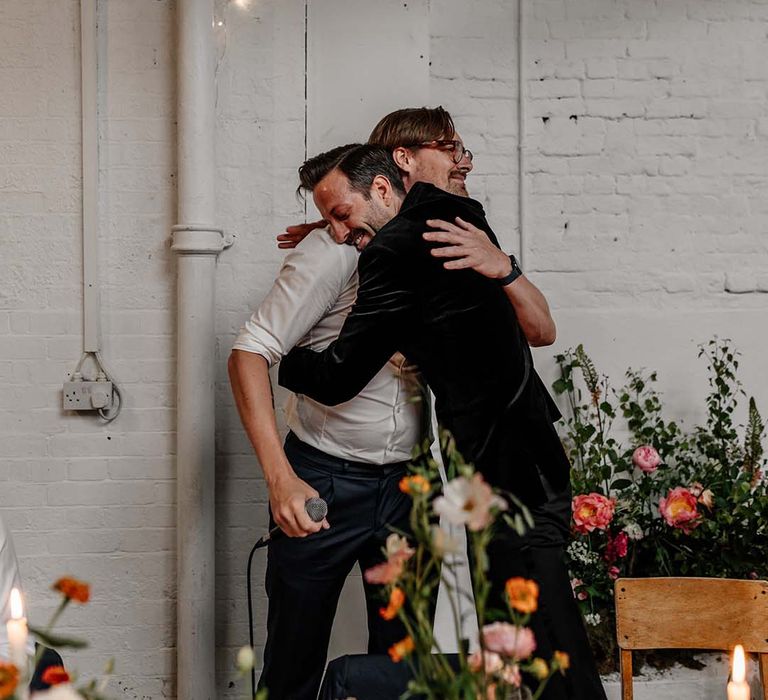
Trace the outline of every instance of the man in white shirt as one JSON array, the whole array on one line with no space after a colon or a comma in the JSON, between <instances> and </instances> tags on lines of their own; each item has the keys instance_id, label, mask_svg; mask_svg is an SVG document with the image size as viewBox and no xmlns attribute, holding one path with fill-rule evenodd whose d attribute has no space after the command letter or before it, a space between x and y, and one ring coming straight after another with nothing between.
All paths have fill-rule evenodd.
<instances>
[{"instance_id":1,"label":"man in white shirt","mask_svg":"<svg viewBox=\"0 0 768 700\"><path fill-rule=\"evenodd\" d=\"M274 416L268 370L296 344L319 350L328 346L336 337L357 295L357 244L339 245L323 230L315 230L287 256L274 286L238 336L229 361L230 378L239 413L263 470L269 493L272 519L289 537L270 545L266 579L269 607L263 669L259 685L268 689L272 697L288 700L315 699L322 675L332 623L341 588L356 561L363 570L382 560L381 548L393 527L407 532L411 499L397 489L412 451L422 435L421 385L418 377L397 354L352 401L330 408L303 396L291 395L287 408L288 438L282 448ZM537 345L553 342L554 328L544 296L523 278L510 296L528 338ZM510 261L477 229L470 227L460 232L452 231L455 261L489 276L505 276L510 272L499 268L499 255L509 267ZM379 615L380 591L366 586L370 653L381 653L405 635L398 621L384 622ZM425 133L423 140L440 137L444 125L432 122L449 116L439 109L406 110ZM303 508L306 500L319 495L329 503L329 520L313 524ZM468 150L453 170L450 186L466 191L463 180L473 167ZM424 169L421 176L428 180L432 174ZM429 163L430 154L424 151L424 162Z\"/></svg>"}]
</instances>

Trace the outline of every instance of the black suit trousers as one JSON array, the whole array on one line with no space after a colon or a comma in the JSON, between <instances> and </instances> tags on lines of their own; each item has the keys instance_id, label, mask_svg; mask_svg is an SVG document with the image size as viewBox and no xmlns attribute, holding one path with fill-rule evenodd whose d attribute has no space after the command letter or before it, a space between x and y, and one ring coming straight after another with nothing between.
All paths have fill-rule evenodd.
<instances>
[{"instance_id":1,"label":"black suit trousers","mask_svg":"<svg viewBox=\"0 0 768 700\"><path fill-rule=\"evenodd\" d=\"M408 532L411 498L399 490L398 482L407 472L406 462L382 466L357 463L335 458L299 441L294 434L289 434L285 446L285 452L297 475L316 489L327 502L330 528L305 538L279 538L269 546L265 588L269 599L266 642L259 688L266 687L274 700L315 700L323 676L331 631L339 597L346 578L357 562L362 571L384 560L382 549L393 528ZM369 638L368 652L385 655L390 645L406 636L400 620L384 621L378 611L384 604L383 587L364 584Z\"/></svg>"},{"instance_id":2,"label":"black suit trousers","mask_svg":"<svg viewBox=\"0 0 768 700\"><path fill-rule=\"evenodd\" d=\"M549 500L544 504L530 509L535 526L521 538L505 525L488 547L489 577L491 583L490 608L506 611L505 584L509 578L519 576L534 580L539 584L539 608L532 616L529 625L535 634L537 645L535 655L548 660L552 658L554 651L566 651L570 657L570 668L564 676L558 673L551 678L541 696L541 700L605 700L606 696L590 648L583 620L574 597L565 560L565 548L568 542L571 507L571 487L555 493L543 479ZM538 683L533 679L525 680L534 689Z\"/></svg>"}]
</instances>

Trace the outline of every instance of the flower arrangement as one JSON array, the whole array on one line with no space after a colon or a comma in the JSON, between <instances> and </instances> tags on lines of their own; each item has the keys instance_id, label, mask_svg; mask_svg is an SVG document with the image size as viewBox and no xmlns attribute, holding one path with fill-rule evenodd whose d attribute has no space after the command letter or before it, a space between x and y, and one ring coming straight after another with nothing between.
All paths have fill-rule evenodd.
<instances>
[{"instance_id":1,"label":"flower arrangement","mask_svg":"<svg viewBox=\"0 0 768 700\"><path fill-rule=\"evenodd\" d=\"M584 612L602 671L612 670L615 659L613 581L620 576L689 576L755 578L768 576L768 487L763 446L764 424L753 398L749 399L747 424L740 427L733 422L743 390L737 378L738 356L727 341L715 339L700 347L699 357L708 363L710 390L706 400L706 422L685 432L679 423L663 418L661 397L655 388L656 372L627 371L625 385L613 390L607 377L600 375L582 346L556 357L561 375L552 388L566 398L569 410L564 441L573 465L573 540L568 548L573 590Z\"/></svg>"},{"instance_id":2,"label":"flower arrangement","mask_svg":"<svg viewBox=\"0 0 768 700\"><path fill-rule=\"evenodd\" d=\"M552 673L566 673L569 662L566 654L557 651L552 659L535 658L536 641L528 623L538 604L538 587L534 581L513 577L505 585L507 611L489 610L489 593L487 547L499 527L511 527L521 534L530 522L530 515L512 496L500 496L461 457L449 435L443 433L441 440L449 480L440 496L437 466L426 449L412 462L410 474L402 479L399 488L413 499L410 542L402 533L392 533L387 540L384 562L367 570L364 575L368 582L384 586L384 604L379 613L387 620L399 617L408 634L388 650L392 661L409 663L413 677L404 698L417 696L432 700L463 700L523 698L538 698ZM440 582L447 587L459 648L457 663L451 663L441 651L433 634L432 613ZM450 534L434 523L441 514L453 524L466 526L476 563L471 572L474 596L462 592L457 585L459 567L449 555L458 549ZM479 632L478 649L470 654L461 632L460 596L467 596L477 612ZM524 675L535 680L537 687L531 692L522 681ZM516 508L514 516L508 512L509 504Z\"/></svg>"},{"instance_id":3,"label":"flower arrangement","mask_svg":"<svg viewBox=\"0 0 768 700\"><path fill-rule=\"evenodd\" d=\"M111 659L104 670L104 676L75 688L76 679L63 666L50 666L42 673L41 681L51 687L47 690L33 692L31 696L32 700L107 700L104 694L109 677L113 671L113 661ZM70 603L86 604L90 598L90 585L72 577L63 577L55 582L51 589L61 594L61 602L45 628L30 627L29 630L41 644L52 648L61 649L65 648L78 649L88 646L84 640L59 635L53 631L58 620ZM28 668L19 668L13 663L0 660L0 700L25 700L30 697L26 686L29 682ZM36 668L44 649L40 645L36 654L28 666Z\"/></svg>"}]
</instances>

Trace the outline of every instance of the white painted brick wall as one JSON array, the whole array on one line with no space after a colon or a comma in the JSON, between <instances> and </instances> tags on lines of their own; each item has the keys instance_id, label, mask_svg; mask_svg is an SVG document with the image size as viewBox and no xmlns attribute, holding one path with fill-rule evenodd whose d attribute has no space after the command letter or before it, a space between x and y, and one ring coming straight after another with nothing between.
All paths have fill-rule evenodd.
<instances>
[{"instance_id":1,"label":"white painted brick wall","mask_svg":"<svg viewBox=\"0 0 768 700\"><path fill-rule=\"evenodd\" d=\"M73 661L86 674L95 673L105 657L117 656L119 697L174 698L174 263L166 242L175 217L173 3L169 0L102 0L101 157L101 245L104 356L126 391L126 409L110 427L59 411L60 385L79 357L81 316L78 2L4 0L0 13L0 138L0 505L15 535L35 621L44 621L53 604L46 587L58 574L73 573L94 583L94 602L69 614L64 623L95 643ZM547 294L559 325L558 349L583 341L601 367L618 378L627 364L659 368L671 409L692 421L700 416L703 378L694 347L715 333L732 336L744 352L743 375L768 412L764 352L768 303L768 167L765 42L768 6L764 1L537 0L527 3L528 272ZM282 257L272 238L305 211L294 195L296 166L304 159L304 1L262 0L246 8L222 2L216 8L227 27L219 31L217 170L218 223L236 236L236 246L221 255L218 272L217 501L217 666L221 697L234 697L232 654L247 638L244 571L247 549L266 524L266 491L234 410L226 379L225 362L235 331L268 289ZM517 166L517 34L514 2L431 0L429 7L431 81L424 103L446 105L477 160L469 189L484 203L506 249L518 251ZM254 570L258 652L264 640L263 556ZM537 363L549 377L553 349L537 350ZM327 87L330 100L352 87L340 81Z\"/></svg>"}]
</instances>

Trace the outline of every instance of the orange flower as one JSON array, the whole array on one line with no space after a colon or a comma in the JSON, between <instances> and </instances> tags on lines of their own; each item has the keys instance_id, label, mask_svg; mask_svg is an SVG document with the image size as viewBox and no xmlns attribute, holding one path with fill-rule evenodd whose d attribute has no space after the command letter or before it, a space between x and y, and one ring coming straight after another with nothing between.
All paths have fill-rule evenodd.
<instances>
[{"instance_id":1,"label":"orange flower","mask_svg":"<svg viewBox=\"0 0 768 700\"><path fill-rule=\"evenodd\" d=\"M428 494L431 487L428 479L421 475L405 476L399 481L399 487L402 492L411 495Z\"/></svg>"},{"instance_id":2,"label":"orange flower","mask_svg":"<svg viewBox=\"0 0 768 700\"><path fill-rule=\"evenodd\" d=\"M588 534L596 529L606 530L614 515L615 509L615 501L606 497L599 493L594 492L589 494L582 494L575 496L572 500L572 508L574 529L581 534Z\"/></svg>"},{"instance_id":3,"label":"orange flower","mask_svg":"<svg viewBox=\"0 0 768 700\"><path fill-rule=\"evenodd\" d=\"M528 671L539 680L542 681L549 675L549 669L545 660L538 657L533 659L529 666Z\"/></svg>"},{"instance_id":4,"label":"orange flower","mask_svg":"<svg viewBox=\"0 0 768 700\"><path fill-rule=\"evenodd\" d=\"M536 611L539 591L539 586L535 581L519 577L513 577L507 581L505 587L510 606L515 610L522 613L531 613Z\"/></svg>"},{"instance_id":5,"label":"orange flower","mask_svg":"<svg viewBox=\"0 0 768 700\"><path fill-rule=\"evenodd\" d=\"M554 661L553 665L564 675L566 670L570 669L570 660L569 656L566 652L560 651L554 651Z\"/></svg>"},{"instance_id":6,"label":"orange flower","mask_svg":"<svg viewBox=\"0 0 768 700\"><path fill-rule=\"evenodd\" d=\"M405 600L405 595L402 589L398 587L394 587L391 592L388 604L386 608L380 608L379 612L381 617L385 620L392 620L396 617L398 612L402 607Z\"/></svg>"},{"instance_id":7,"label":"orange flower","mask_svg":"<svg viewBox=\"0 0 768 700\"><path fill-rule=\"evenodd\" d=\"M669 526L682 530L685 534L689 534L701 523L701 515L697 509L697 499L689 490L683 487L677 487L670 490L666 498L661 498L659 504L659 512Z\"/></svg>"},{"instance_id":8,"label":"orange flower","mask_svg":"<svg viewBox=\"0 0 768 700\"><path fill-rule=\"evenodd\" d=\"M46 668L41 677L42 682L51 686L69 682L71 680L69 675L63 666L51 666Z\"/></svg>"},{"instance_id":9,"label":"orange flower","mask_svg":"<svg viewBox=\"0 0 768 700\"><path fill-rule=\"evenodd\" d=\"M71 577L63 577L53 585L52 589L58 591L67 599L82 603L88 603L90 596L90 585Z\"/></svg>"},{"instance_id":10,"label":"orange flower","mask_svg":"<svg viewBox=\"0 0 768 700\"><path fill-rule=\"evenodd\" d=\"M19 672L16 666L13 664L0 661L0 699L10 698L13 694L19 682Z\"/></svg>"},{"instance_id":11,"label":"orange flower","mask_svg":"<svg viewBox=\"0 0 768 700\"><path fill-rule=\"evenodd\" d=\"M392 645L388 651L390 657L394 663L397 663L407 656L413 651L415 646L413 640L409 635L402 640Z\"/></svg>"}]
</instances>

